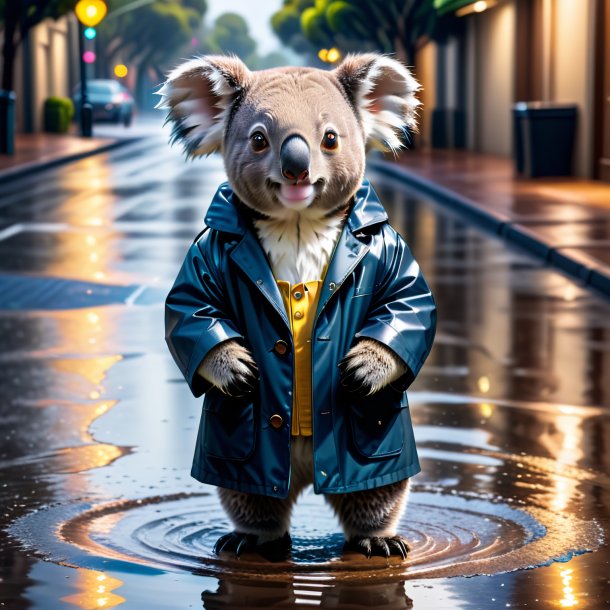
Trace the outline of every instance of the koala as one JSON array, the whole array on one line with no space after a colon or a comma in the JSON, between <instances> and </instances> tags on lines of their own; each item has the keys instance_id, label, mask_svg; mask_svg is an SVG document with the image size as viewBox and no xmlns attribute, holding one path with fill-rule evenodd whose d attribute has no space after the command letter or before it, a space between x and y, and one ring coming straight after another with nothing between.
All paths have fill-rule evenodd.
<instances>
[{"instance_id":1,"label":"koala","mask_svg":"<svg viewBox=\"0 0 610 610\"><path fill-rule=\"evenodd\" d=\"M300 493L312 484L336 513L346 539L346 550L372 555L406 557L410 547L396 529L406 505L410 477L419 471L406 393L431 349L436 320L433 296L405 242L390 226L385 211L364 175L367 148L396 151L402 147L406 130L415 130L418 84L406 67L388 56L373 54L349 55L335 70L288 67L252 72L235 56L202 56L174 68L158 93L172 128L171 142L180 142L189 158L221 153L228 178L207 211L204 230L195 241L166 300L166 341L194 396L205 395L192 476L218 487L220 501L235 530L220 537L215 547L216 554L254 551L271 560L281 560L290 553L290 514Z\"/></svg>"}]
</instances>

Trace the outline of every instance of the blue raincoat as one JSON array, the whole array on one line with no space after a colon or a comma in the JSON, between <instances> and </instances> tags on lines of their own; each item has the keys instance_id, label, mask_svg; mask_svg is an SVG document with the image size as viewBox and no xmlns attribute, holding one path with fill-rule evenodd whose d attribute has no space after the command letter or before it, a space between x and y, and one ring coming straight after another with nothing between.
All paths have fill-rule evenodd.
<instances>
[{"instance_id":1,"label":"blue raincoat","mask_svg":"<svg viewBox=\"0 0 610 610\"><path fill-rule=\"evenodd\" d=\"M365 181L359 190L324 277L312 333L312 403L315 493L343 493L374 488L410 477L420 471L405 388L417 374L431 349L436 325L435 304L429 288L405 242L389 224L387 215L369 183ZM247 220L234 204L230 185L221 185L206 214L206 228L192 245L166 301L166 341L194 396L205 395L191 476L202 482L246 492L285 498L290 486L291 411L293 384L293 356L290 326L280 293L265 254ZM338 363L361 336L378 340L393 350L409 367L411 374L365 399L353 400L340 385ZM231 338L240 341L251 351L261 374L257 390L245 398L229 398L195 372L212 347Z\"/></svg>"}]
</instances>

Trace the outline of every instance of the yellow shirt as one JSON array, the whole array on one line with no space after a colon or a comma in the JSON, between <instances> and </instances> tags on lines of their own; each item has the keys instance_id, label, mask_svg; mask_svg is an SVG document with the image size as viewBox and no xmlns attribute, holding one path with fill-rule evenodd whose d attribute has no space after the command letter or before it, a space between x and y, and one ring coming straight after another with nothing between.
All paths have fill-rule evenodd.
<instances>
[{"instance_id":1,"label":"yellow shirt","mask_svg":"<svg viewBox=\"0 0 610 610\"><path fill-rule=\"evenodd\" d=\"M292 423L291 431L292 435L312 436L312 406L311 402L312 394L311 339L314 319L318 302L322 280L308 281L291 286L289 281L277 280L291 327L294 347L294 369Z\"/></svg>"}]
</instances>

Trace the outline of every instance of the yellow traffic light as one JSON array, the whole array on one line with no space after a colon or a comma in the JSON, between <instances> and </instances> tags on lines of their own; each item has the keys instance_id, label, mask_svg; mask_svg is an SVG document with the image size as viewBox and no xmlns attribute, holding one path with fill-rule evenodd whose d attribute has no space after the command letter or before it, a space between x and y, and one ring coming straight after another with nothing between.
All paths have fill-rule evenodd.
<instances>
[{"instance_id":1,"label":"yellow traffic light","mask_svg":"<svg viewBox=\"0 0 610 610\"><path fill-rule=\"evenodd\" d=\"M80 0L75 7L75 12L77 17L82 24L88 27L94 27L102 21L107 11L107 6L103 0Z\"/></svg>"},{"instance_id":2,"label":"yellow traffic light","mask_svg":"<svg viewBox=\"0 0 610 610\"><path fill-rule=\"evenodd\" d=\"M126 77L128 73L128 68L123 64L119 64L114 67L114 73L116 77L122 78Z\"/></svg>"}]
</instances>

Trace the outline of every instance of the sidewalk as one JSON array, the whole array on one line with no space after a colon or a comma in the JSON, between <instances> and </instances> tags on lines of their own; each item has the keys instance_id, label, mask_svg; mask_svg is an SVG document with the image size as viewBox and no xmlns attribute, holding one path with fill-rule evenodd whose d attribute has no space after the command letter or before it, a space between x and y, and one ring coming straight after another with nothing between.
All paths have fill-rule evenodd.
<instances>
[{"instance_id":1,"label":"sidewalk","mask_svg":"<svg viewBox=\"0 0 610 610\"><path fill-rule=\"evenodd\" d=\"M532 253L610 297L610 184L573 178L524 179L516 177L511 159L461 151L436 150L432 151L405 151L396 162L379 159L370 160L369 167L373 170L402 180L433 196L438 201L467 215L472 220L511 241L517 243Z\"/></svg>"},{"instance_id":2,"label":"sidewalk","mask_svg":"<svg viewBox=\"0 0 610 610\"><path fill-rule=\"evenodd\" d=\"M0 154L0 183L37 171L80 159L84 157L106 151L139 139L141 135L131 133L127 131L119 136L107 135L108 131L101 131L105 134L99 137L83 138L74 133L64 134L49 134L45 133L25 134L16 134L15 153L11 155Z\"/></svg>"}]
</instances>

